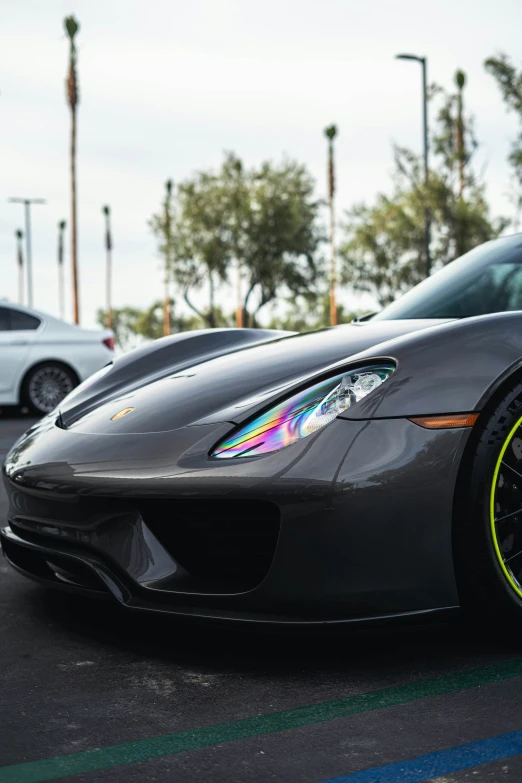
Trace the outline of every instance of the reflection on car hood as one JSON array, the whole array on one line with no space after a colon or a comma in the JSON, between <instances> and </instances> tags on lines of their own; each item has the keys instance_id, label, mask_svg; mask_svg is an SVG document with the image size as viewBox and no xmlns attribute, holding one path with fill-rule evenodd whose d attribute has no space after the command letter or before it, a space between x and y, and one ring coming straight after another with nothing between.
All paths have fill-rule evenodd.
<instances>
[{"instance_id":1,"label":"reflection on car hood","mask_svg":"<svg viewBox=\"0 0 522 783\"><path fill-rule=\"evenodd\" d=\"M111 395L109 387L106 396L94 410L76 411L74 419L65 422L65 427L88 433L138 433L167 431L198 423L241 420L250 410L274 396L281 394L301 379L319 372L335 362L349 361L352 356L396 337L443 323L439 320L406 320L356 323L288 337L246 348L187 367L176 373L175 366L169 375L158 380L144 378L141 387ZM131 410L118 418L113 418L127 408Z\"/></svg>"}]
</instances>

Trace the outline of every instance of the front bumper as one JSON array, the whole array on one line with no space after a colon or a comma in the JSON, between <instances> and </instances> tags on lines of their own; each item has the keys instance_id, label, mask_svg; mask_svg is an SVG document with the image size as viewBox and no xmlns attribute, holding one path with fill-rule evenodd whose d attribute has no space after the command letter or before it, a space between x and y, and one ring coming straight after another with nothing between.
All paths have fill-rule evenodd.
<instances>
[{"instance_id":1,"label":"front bumper","mask_svg":"<svg viewBox=\"0 0 522 783\"><path fill-rule=\"evenodd\" d=\"M426 431L404 419L365 421L337 420L324 430L288 448L262 458L224 461L210 460L207 452L231 426L226 424L187 427L174 432L142 435L93 436L61 430L47 420L13 447L5 462L4 477L10 501L8 527L1 531L2 546L9 561L22 572L58 586L116 598L123 606L195 616L286 623L356 622L435 612L458 604L452 560L451 521L455 480L469 430ZM225 528L232 537L225 546L222 536L212 553L213 537ZM262 549L266 553L262 568L251 558ZM178 531L198 529L189 542Z\"/></svg>"}]
</instances>

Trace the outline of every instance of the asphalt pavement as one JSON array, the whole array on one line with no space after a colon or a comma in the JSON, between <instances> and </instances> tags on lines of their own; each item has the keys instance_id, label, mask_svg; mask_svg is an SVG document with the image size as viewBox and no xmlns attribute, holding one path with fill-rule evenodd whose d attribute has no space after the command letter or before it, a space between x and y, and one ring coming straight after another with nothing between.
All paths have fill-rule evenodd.
<instances>
[{"instance_id":1,"label":"asphalt pavement","mask_svg":"<svg viewBox=\"0 0 522 783\"><path fill-rule=\"evenodd\" d=\"M522 782L522 644L506 635L473 630L459 620L433 626L346 633L262 633L125 614L111 603L80 598L43 588L14 573L0 556L0 783L34 783L55 779L74 783L133 783L150 780L164 783L277 781L311 783L334 780L345 783L483 782ZM4 454L32 420L3 414L0 418L0 455ZM5 495L0 491L0 523L6 523Z\"/></svg>"}]
</instances>

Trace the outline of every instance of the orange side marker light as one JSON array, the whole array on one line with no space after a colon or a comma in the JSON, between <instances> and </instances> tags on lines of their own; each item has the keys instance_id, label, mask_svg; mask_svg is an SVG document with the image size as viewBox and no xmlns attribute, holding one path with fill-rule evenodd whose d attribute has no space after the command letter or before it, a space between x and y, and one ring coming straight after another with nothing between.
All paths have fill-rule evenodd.
<instances>
[{"instance_id":1,"label":"orange side marker light","mask_svg":"<svg viewBox=\"0 0 522 783\"><path fill-rule=\"evenodd\" d=\"M479 413L469 413L465 414L460 414L438 415L408 418L410 421L421 427L429 429L437 429L466 428L473 427L479 417Z\"/></svg>"}]
</instances>

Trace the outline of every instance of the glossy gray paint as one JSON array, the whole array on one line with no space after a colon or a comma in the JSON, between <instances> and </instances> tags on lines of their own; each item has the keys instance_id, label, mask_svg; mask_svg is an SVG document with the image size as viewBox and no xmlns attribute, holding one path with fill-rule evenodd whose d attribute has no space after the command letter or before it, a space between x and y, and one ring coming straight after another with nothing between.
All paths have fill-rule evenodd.
<instances>
[{"instance_id":1,"label":"glossy gray paint","mask_svg":"<svg viewBox=\"0 0 522 783\"><path fill-rule=\"evenodd\" d=\"M344 415L350 418L405 416L480 411L488 398L501 383L522 365L522 312L512 312L481 316L448 322L380 344L376 350L397 360L399 368L383 386ZM350 358L350 362L367 361L375 356L374 350L367 350Z\"/></svg>"},{"instance_id":2,"label":"glossy gray paint","mask_svg":"<svg viewBox=\"0 0 522 783\"><path fill-rule=\"evenodd\" d=\"M213 356L208 334L174 342L184 353L142 353L138 358L139 378L128 357L64 410L61 422L49 416L22 437L6 458L4 471L14 532L3 533L6 547L43 547L75 557L94 569L118 600L124 604L206 616L277 619L283 621L325 621L429 611L458 605L451 546L452 510L456 479L470 429L427 431L408 421L407 416L480 410L490 393L519 366L522 356L522 313L508 313L450 322L371 322L292 337L263 335L264 344L242 347L226 334L228 355ZM282 526L269 574L254 590L223 594L197 585L154 537L139 509L140 500L160 497L268 501L278 507ZM230 460L214 460L208 453L232 428L283 396L343 367L368 363L379 357L395 360L398 369L384 385L320 432L276 453ZM42 533L37 541L31 540L31 523L59 531ZM114 423L111 417L127 405L136 410Z\"/></svg>"},{"instance_id":3,"label":"glossy gray paint","mask_svg":"<svg viewBox=\"0 0 522 783\"><path fill-rule=\"evenodd\" d=\"M107 420L124 407L135 406L133 414L115 423L111 432L153 432L175 429L189 424L241 420L280 396L317 375L351 361L351 357L375 345L378 353L380 344L415 331L434 327L431 321L403 321L374 324L348 325L306 334L274 338L262 344L232 349L232 342L229 352L217 357L197 351L191 359L172 354L167 365L155 364L137 382L134 375L122 387L119 363L92 388L94 404L90 401L61 411L65 426L83 432L98 433L107 431ZM194 338L188 338L185 347L188 352ZM133 365L125 365L126 373Z\"/></svg>"},{"instance_id":4,"label":"glossy gray paint","mask_svg":"<svg viewBox=\"0 0 522 783\"><path fill-rule=\"evenodd\" d=\"M112 389L111 372L101 380L109 388L96 395L96 407L78 407L64 419L70 428L95 434L107 432L107 421L123 407L135 406L133 414L113 424L113 432L153 432L175 429L187 424L229 421L239 423L271 404L280 397L344 367L368 363L377 358L392 359L397 363L397 371L381 388L344 414L342 418L359 419L477 411L498 383L518 367L522 359L522 314L517 312L489 315L455 321L384 321L342 326L313 333L280 338L217 357L186 359L181 366L171 365L162 371L162 378L150 377L138 387L131 381L131 387Z\"/></svg>"},{"instance_id":5,"label":"glossy gray paint","mask_svg":"<svg viewBox=\"0 0 522 783\"><path fill-rule=\"evenodd\" d=\"M103 376L95 384L77 392L61 404L61 412L65 423L73 420L78 411L85 411L97 406L100 401L111 395L113 396L161 377L175 369L179 371L197 361L202 362L218 356L222 356L249 346L257 345L292 333L262 329L203 329L176 334L156 340L117 358L112 364L110 375Z\"/></svg>"},{"instance_id":6,"label":"glossy gray paint","mask_svg":"<svg viewBox=\"0 0 522 783\"><path fill-rule=\"evenodd\" d=\"M74 553L76 543L87 543L119 566L140 589L140 600L151 603L167 590L173 611L189 607L191 615L218 609L225 616L257 614L261 617L320 620L434 609L458 604L451 555L451 510L455 480L468 430L427 431L404 419L358 422L339 421L291 448L269 455L261 460L216 461L207 457L210 446L228 425L189 426L175 433L95 437L59 430L48 423L27 438L6 465L11 520L22 528L34 522L66 531L58 541L48 534L49 548L59 550L68 535ZM254 591L226 596L187 590L181 569L156 540L136 510L136 499L159 496L184 498L193 496L215 498L252 498L274 502L281 510L281 531L272 566L265 580ZM59 451L64 461L52 461L52 454ZM47 426L50 439L41 436ZM131 589L126 600L134 600ZM123 601L121 591L113 591Z\"/></svg>"}]
</instances>

